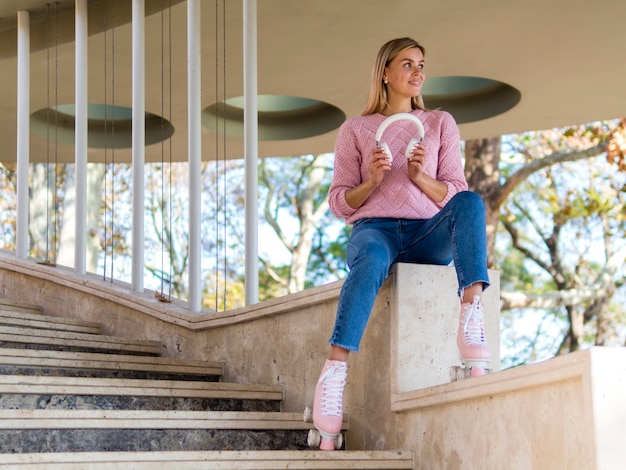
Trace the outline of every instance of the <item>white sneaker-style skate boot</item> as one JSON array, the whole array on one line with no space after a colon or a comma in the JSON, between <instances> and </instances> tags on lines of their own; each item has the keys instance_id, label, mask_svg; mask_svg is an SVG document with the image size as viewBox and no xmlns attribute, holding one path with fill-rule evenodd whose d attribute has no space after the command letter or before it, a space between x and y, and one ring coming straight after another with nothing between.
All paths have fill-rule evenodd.
<instances>
[{"instance_id":1,"label":"white sneaker-style skate boot","mask_svg":"<svg viewBox=\"0 0 626 470\"><path fill-rule=\"evenodd\" d=\"M343 419L343 393L346 382L347 372L347 366L346 362L340 361L335 361L328 359L325 363L315 389L313 409L313 424L318 431L321 438L319 448L323 450L333 450L336 448L341 448L341 431Z\"/></svg>"},{"instance_id":2,"label":"white sneaker-style skate boot","mask_svg":"<svg viewBox=\"0 0 626 470\"><path fill-rule=\"evenodd\" d=\"M478 376L486 374L485 370L491 359L491 354L486 339L484 329L484 316L482 304L478 295L475 295L472 303L467 302L462 304L460 322L457 337L457 344L464 367L471 368L471 376Z\"/></svg>"}]
</instances>

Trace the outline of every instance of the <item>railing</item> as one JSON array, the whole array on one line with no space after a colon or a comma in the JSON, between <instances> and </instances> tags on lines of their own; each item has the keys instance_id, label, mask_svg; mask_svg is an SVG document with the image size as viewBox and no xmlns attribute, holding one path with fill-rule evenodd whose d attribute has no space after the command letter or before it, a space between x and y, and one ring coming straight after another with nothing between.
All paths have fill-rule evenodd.
<instances>
[{"instance_id":1,"label":"railing","mask_svg":"<svg viewBox=\"0 0 626 470\"><path fill-rule=\"evenodd\" d=\"M200 0L187 0L188 113L189 217L188 235L189 239L189 309L193 312L201 312L201 234L200 225L201 211L200 170L201 155L200 32ZM141 294L144 289L144 174L146 136L144 124L145 108L145 0L132 0L132 164L133 176L132 201L132 290ZM246 205L245 223L246 229L246 257L245 272L246 304L256 303L258 299L258 255L257 162L258 158L256 88L256 0L244 0L244 72L245 122L246 200L254 202ZM74 271L81 276L86 273L87 200L88 106L88 0L76 0L75 7L75 133L76 209ZM29 190L28 177L30 161L29 146L30 120L30 16L28 11L18 11L18 52L17 179L16 256L23 259L28 257L29 235L28 225Z\"/></svg>"}]
</instances>

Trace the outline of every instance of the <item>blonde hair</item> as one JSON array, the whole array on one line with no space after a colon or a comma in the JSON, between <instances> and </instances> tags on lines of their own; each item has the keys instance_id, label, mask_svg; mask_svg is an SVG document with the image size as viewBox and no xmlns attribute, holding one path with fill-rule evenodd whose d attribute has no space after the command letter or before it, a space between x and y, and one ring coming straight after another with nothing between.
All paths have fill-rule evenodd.
<instances>
[{"instance_id":1,"label":"blonde hair","mask_svg":"<svg viewBox=\"0 0 626 470\"><path fill-rule=\"evenodd\" d=\"M383 83L384 69L399 53L411 48L418 48L425 55L425 48L411 38L405 37L391 40L384 44L379 51L371 73L369 97L365 108L362 115L366 115L380 113L388 106L387 97L387 86ZM421 95L411 99L411 103L412 109L426 109Z\"/></svg>"}]
</instances>

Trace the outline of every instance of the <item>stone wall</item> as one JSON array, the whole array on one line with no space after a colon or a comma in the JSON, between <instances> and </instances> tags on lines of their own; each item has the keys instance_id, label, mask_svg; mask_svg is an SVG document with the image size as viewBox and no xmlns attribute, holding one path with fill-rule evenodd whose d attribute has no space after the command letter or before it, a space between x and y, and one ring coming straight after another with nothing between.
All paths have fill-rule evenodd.
<instances>
[{"instance_id":1,"label":"stone wall","mask_svg":"<svg viewBox=\"0 0 626 470\"><path fill-rule=\"evenodd\" d=\"M596 348L549 361L446 384L444 371L453 360L455 322L457 302L448 268L399 265L381 288L358 354L351 354L345 401L350 423L346 442L349 449L403 449L415 451L415 469L485 469L530 470L546 468L608 470L626 460L626 436L621 432L626 415L622 394L626 381L626 348L607 350ZM0 297L5 300L40 305L45 315L79 318L101 322L105 334L162 341L165 356L225 362L226 381L284 385L284 411L299 411L311 403L314 386L327 353L341 281L230 312L193 314L181 302L166 304L156 301L152 293L132 293L127 286L23 260L0 252ZM493 273L495 282L484 296L490 341L497 335L498 299L497 273ZM434 377L418 372L430 363L436 372Z\"/></svg>"}]
</instances>

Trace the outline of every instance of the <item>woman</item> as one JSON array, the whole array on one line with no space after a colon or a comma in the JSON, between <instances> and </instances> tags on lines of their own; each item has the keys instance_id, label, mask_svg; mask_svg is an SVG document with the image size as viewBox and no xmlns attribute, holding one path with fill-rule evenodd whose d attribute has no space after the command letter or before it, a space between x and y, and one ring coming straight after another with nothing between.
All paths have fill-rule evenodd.
<instances>
[{"instance_id":1,"label":"woman","mask_svg":"<svg viewBox=\"0 0 626 470\"><path fill-rule=\"evenodd\" d=\"M454 261L458 281L461 313L457 342L464 364L473 367L472 375L481 375L491 357L484 336L481 294L489 284L487 266L485 214L483 200L475 193L469 192L463 169L458 128L452 116L444 111L429 111L424 108L421 92L424 81L424 48L411 38L400 38L388 42L380 49L373 68L368 102L362 116L349 119L340 127L336 140L334 176L329 195L331 211L354 227L347 247L347 261L350 271L341 289L333 334L330 339L330 352L315 389L313 421L322 438L320 449L334 449L333 441L341 429L343 392L346 381L346 362L351 351L357 351L378 292L392 264L397 262L447 265ZM408 119L398 120L387 127L380 142L375 142L378 128L389 116L419 118L417 123ZM414 145L411 139L417 136L420 121L424 131L424 140Z\"/></svg>"}]
</instances>

